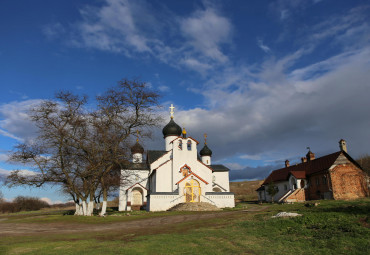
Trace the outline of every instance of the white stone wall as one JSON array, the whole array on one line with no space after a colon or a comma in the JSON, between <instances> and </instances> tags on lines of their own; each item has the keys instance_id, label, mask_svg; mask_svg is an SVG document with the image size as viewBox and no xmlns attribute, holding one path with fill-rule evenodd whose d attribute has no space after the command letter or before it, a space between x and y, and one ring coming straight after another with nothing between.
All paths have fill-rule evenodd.
<instances>
[{"instance_id":1,"label":"white stone wall","mask_svg":"<svg viewBox=\"0 0 370 255\"><path fill-rule=\"evenodd\" d=\"M172 176L171 171L172 161L169 161L156 170L156 192L172 192L171 182L172 180Z\"/></svg>"},{"instance_id":2,"label":"white stone wall","mask_svg":"<svg viewBox=\"0 0 370 255\"><path fill-rule=\"evenodd\" d=\"M128 209L126 207L127 203L127 198L125 189L122 187L120 187L119 194L119 211L124 211Z\"/></svg>"},{"instance_id":3,"label":"white stone wall","mask_svg":"<svg viewBox=\"0 0 370 255\"><path fill-rule=\"evenodd\" d=\"M137 183L140 183L143 187L148 188L148 178L149 171L147 170L121 170L121 174L123 178L128 179L122 184L121 185L119 191L119 211L131 210L131 208L127 208L127 202L130 201L130 190L129 192L125 191L132 186Z\"/></svg>"},{"instance_id":4,"label":"white stone wall","mask_svg":"<svg viewBox=\"0 0 370 255\"><path fill-rule=\"evenodd\" d=\"M227 171L224 172L213 172L214 177L214 182L218 184L223 188L227 190L225 192L230 192L229 181L229 172Z\"/></svg>"},{"instance_id":5,"label":"white stone wall","mask_svg":"<svg viewBox=\"0 0 370 255\"><path fill-rule=\"evenodd\" d=\"M206 201L208 200L206 199L202 200L205 202L209 202L209 203L213 202L212 204L216 205L217 207L222 208L231 207L231 208L235 207L235 203L234 194L227 193L223 194L217 193L219 194L212 194L214 195L208 194L205 197L212 201Z\"/></svg>"},{"instance_id":6,"label":"white stone wall","mask_svg":"<svg viewBox=\"0 0 370 255\"><path fill-rule=\"evenodd\" d=\"M212 184L212 171L207 167L198 161L197 156L198 152L197 151L197 142L190 138L178 138L172 143L173 161L172 177L174 181L172 183L172 191L177 189L176 183L184 177L180 171L181 168L186 165L190 168L190 170L196 174L204 180L210 184ZM208 185L204 188L206 193L207 192L211 191L212 187ZM180 139L183 142L182 149L179 148L178 144ZM191 143L191 150L188 150L187 144L189 140Z\"/></svg>"},{"instance_id":7,"label":"white stone wall","mask_svg":"<svg viewBox=\"0 0 370 255\"><path fill-rule=\"evenodd\" d=\"M171 151L169 151L161 157L156 161L151 164L150 166L150 170L153 171L155 169L156 169L164 163L172 158L172 154Z\"/></svg>"},{"instance_id":8,"label":"white stone wall","mask_svg":"<svg viewBox=\"0 0 370 255\"><path fill-rule=\"evenodd\" d=\"M177 194L159 195L151 194L150 197L150 201L147 205L147 210L152 211L165 211L178 204L184 202L184 197Z\"/></svg>"},{"instance_id":9,"label":"white stone wall","mask_svg":"<svg viewBox=\"0 0 370 255\"><path fill-rule=\"evenodd\" d=\"M202 156L201 159L203 163L207 165L211 165L211 157L209 156Z\"/></svg>"},{"instance_id":10,"label":"white stone wall","mask_svg":"<svg viewBox=\"0 0 370 255\"><path fill-rule=\"evenodd\" d=\"M168 151L172 149L172 144L171 142L179 136L167 136L165 139L165 150Z\"/></svg>"},{"instance_id":11,"label":"white stone wall","mask_svg":"<svg viewBox=\"0 0 370 255\"><path fill-rule=\"evenodd\" d=\"M274 183L274 185L278 187L279 191L274 197L274 201L279 201L279 199L285 195L290 189L289 182L287 181L282 182ZM271 201L271 195L267 192L268 188L268 184L266 184L265 187L265 191L266 201ZM285 184L287 188L286 190L285 188Z\"/></svg>"}]
</instances>

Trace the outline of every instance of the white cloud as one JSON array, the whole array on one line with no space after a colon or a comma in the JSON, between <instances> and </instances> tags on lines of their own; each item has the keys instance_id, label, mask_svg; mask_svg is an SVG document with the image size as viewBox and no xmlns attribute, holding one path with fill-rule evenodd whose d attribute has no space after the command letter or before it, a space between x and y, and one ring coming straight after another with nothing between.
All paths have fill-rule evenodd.
<instances>
[{"instance_id":1,"label":"white cloud","mask_svg":"<svg viewBox=\"0 0 370 255\"><path fill-rule=\"evenodd\" d=\"M19 174L23 176L34 176L38 174L36 172L25 169L21 169L23 170L19 170ZM0 175L6 176L10 175L12 171L13 171L15 170L10 170L0 169Z\"/></svg>"},{"instance_id":2,"label":"white cloud","mask_svg":"<svg viewBox=\"0 0 370 255\"><path fill-rule=\"evenodd\" d=\"M280 59L270 59L255 72L250 68L235 68L246 72L230 71L216 75L208 81L209 85L202 92L208 102L209 110L197 108L176 113L180 125L186 125L189 135L195 138L201 137L204 132L208 133L208 142L210 147L214 152L215 160L230 157L236 152L244 154L250 159L261 154L268 155L272 159L303 156L306 152L306 147L310 146L316 154L333 152L339 150L338 141L342 138L346 139L350 149L350 153L355 156L368 151L365 141L370 139L370 135L367 129L370 125L370 121L367 117L370 104L368 97L370 74L370 48L348 52L344 52L320 62L297 69L292 68L295 62L310 51L299 51ZM253 79L249 78L253 72Z\"/></svg>"},{"instance_id":3,"label":"white cloud","mask_svg":"<svg viewBox=\"0 0 370 255\"><path fill-rule=\"evenodd\" d=\"M222 48L231 44L233 27L229 19L219 13L217 8L206 1L203 8L199 8L187 15L179 16L160 6L152 6L150 1L105 0L101 7L86 6L80 10L81 20L70 27L71 31L69 36L65 36L68 45L75 47L89 48L122 54L130 58L144 58L153 57L162 62L177 68L187 68L205 75L210 70L228 61L228 57ZM45 27L44 32L47 37L55 37L60 29L52 30L53 26L60 27L59 23Z\"/></svg>"},{"instance_id":4,"label":"white cloud","mask_svg":"<svg viewBox=\"0 0 370 255\"><path fill-rule=\"evenodd\" d=\"M3 176L8 176L10 173L10 171L6 170L0 168L0 177Z\"/></svg>"},{"instance_id":5,"label":"white cloud","mask_svg":"<svg viewBox=\"0 0 370 255\"><path fill-rule=\"evenodd\" d=\"M59 204L64 203L62 201L58 200L54 201L51 199L47 197L43 197L39 199L46 202L50 205L57 204Z\"/></svg>"},{"instance_id":6,"label":"white cloud","mask_svg":"<svg viewBox=\"0 0 370 255\"><path fill-rule=\"evenodd\" d=\"M34 106L40 102L40 100L27 100L17 102L19 101L12 102L5 104L0 105L0 115L2 119L0 121L0 135L6 136L14 139L18 141L22 141L32 139L36 134L36 128L29 119L28 115L28 111Z\"/></svg>"},{"instance_id":7,"label":"white cloud","mask_svg":"<svg viewBox=\"0 0 370 255\"><path fill-rule=\"evenodd\" d=\"M246 155L241 155L240 158L245 159L256 160L260 160L261 158L261 156L259 155L248 155L244 154Z\"/></svg>"},{"instance_id":8,"label":"white cloud","mask_svg":"<svg viewBox=\"0 0 370 255\"><path fill-rule=\"evenodd\" d=\"M240 170L246 167L242 165L241 165L238 163L224 163L225 166L232 170Z\"/></svg>"},{"instance_id":9,"label":"white cloud","mask_svg":"<svg viewBox=\"0 0 370 255\"><path fill-rule=\"evenodd\" d=\"M314 43L331 37L334 43L346 44L352 47L359 45L362 46L366 46L370 41L370 35L369 37L370 29L368 19L368 13L370 10L370 6L361 6L349 10L345 15L337 15L329 16L326 20L315 25L307 31L310 36L308 38L304 38L304 40L309 40Z\"/></svg>"},{"instance_id":10,"label":"white cloud","mask_svg":"<svg viewBox=\"0 0 370 255\"><path fill-rule=\"evenodd\" d=\"M232 35L232 25L230 21L226 18L218 14L216 10L211 7L209 7L204 10L200 10L196 11L193 15L182 20L180 26L183 33L189 44L198 52L214 60L218 61L222 63L228 60L227 56L223 54L221 48L220 48L222 44L229 43Z\"/></svg>"},{"instance_id":11,"label":"white cloud","mask_svg":"<svg viewBox=\"0 0 370 255\"><path fill-rule=\"evenodd\" d=\"M158 85L158 90L162 92L167 92L171 89L167 86L163 85L159 86Z\"/></svg>"},{"instance_id":12,"label":"white cloud","mask_svg":"<svg viewBox=\"0 0 370 255\"><path fill-rule=\"evenodd\" d=\"M39 199L41 200L48 203L50 205L54 204L53 203L51 199L46 197L43 197Z\"/></svg>"},{"instance_id":13,"label":"white cloud","mask_svg":"<svg viewBox=\"0 0 370 255\"><path fill-rule=\"evenodd\" d=\"M266 45L265 45L261 39L258 39L257 42L258 47L259 47L266 53L270 52L272 50Z\"/></svg>"},{"instance_id":14,"label":"white cloud","mask_svg":"<svg viewBox=\"0 0 370 255\"><path fill-rule=\"evenodd\" d=\"M66 32L65 29L61 23L52 23L54 24L49 24L44 26L42 29L43 34L45 35L47 39L52 40L57 39L63 35Z\"/></svg>"},{"instance_id":15,"label":"white cloud","mask_svg":"<svg viewBox=\"0 0 370 255\"><path fill-rule=\"evenodd\" d=\"M0 161L4 162L8 160L8 158L9 158L7 154L0 154Z\"/></svg>"},{"instance_id":16,"label":"white cloud","mask_svg":"<svg viewBox=\"0 0 370 255\"><path fill-rule=\"evenodd\" d=\"M280 19L283 20L287 19L289 15L289 11L285 9L286 10L281 10L280 13Z\"/></svg>"},{"instance_id":17,"label":"white cloud","mask_svg":"<svg viewBox=\"0 0 370 255\"><path fill-rule=\"evenodd\" d=\"M0 129L0 135L2 135L6 137L8 137L21 142L23 141L23 139L16 136L4 130Z\"/></svg>"}]
</instances>

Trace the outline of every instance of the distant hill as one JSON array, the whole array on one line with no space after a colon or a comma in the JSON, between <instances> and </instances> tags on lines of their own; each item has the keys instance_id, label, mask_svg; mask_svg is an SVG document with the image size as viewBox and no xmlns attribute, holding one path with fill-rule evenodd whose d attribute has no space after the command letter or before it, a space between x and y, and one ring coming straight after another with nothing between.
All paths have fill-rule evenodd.
<instances>
[{"instance_id":1,"label":"distant hill","mask_svg":"<svg viewBox=\"0 0 370 255\"><path fill-rule=\"evenodd\" d=\"M258 200L258 196L256 190L263 182L263 180L259 180L255 181L251 181L235 182L230 182L230 191L234 193L235 195L236 202L247 201Z\"/></svg>"}]
</instances>

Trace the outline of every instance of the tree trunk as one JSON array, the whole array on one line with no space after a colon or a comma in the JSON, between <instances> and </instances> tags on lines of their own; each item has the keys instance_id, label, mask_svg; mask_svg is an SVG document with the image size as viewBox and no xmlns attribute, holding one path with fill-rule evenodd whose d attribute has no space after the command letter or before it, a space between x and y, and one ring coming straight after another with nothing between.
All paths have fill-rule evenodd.
<instances>
[{"instance_id":1,"label":"tree trunk","mask_svg":"<svg viewBox=\"0 0 370 255\"><path fill-rule=\"evenodd\" d=\"M87 216L93 216L94 202L94 195L92 191L90 194L90 197L88 205Z\"/></svg>"},{"instance_id":2,"label":"tree trunk","mask_svg":"<svg viewBox=\"0 0 370 255\"><path fill-rule=\"evenodd\" d=\"M82 203L82 211L84 216L87 216L87 205L86 200L83 200Z\"/></svg>"},{"instance_id":3,"label":"tree trunk","mask_svg":"<svg viewBox=\"0 0 370 255\"><path fill-rule=\"evenodd\" d=\"M83 215L83 211L82 206L81 204L75 203L76 209L74 216L75 215L79 215L77 216Z\"/></svg>"},{"instance_id":4,"label":"tree trunk","mask_svg":"<svg viewBox=\"0 0 370 255\"><path fill-rule=\"evenodd\" d=\"M100 216L104 216L106 214L107 202L107 190L105 187L103 190L103 202L102 209L100 215Z\"/></svg>"}]
</instances>

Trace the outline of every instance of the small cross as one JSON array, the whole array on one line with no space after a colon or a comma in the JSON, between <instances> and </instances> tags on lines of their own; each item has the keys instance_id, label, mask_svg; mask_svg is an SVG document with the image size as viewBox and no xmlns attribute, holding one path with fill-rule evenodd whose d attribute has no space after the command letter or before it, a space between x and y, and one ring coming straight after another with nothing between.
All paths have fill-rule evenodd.
<instances>
[{"instance_id":1,"label":"small cross","mask_svg":"<svg viewBox=\"0 0 370 255\"><path fill-rule=\"evenodd\" d=\"M205 144L207 144L207 134L205 132L204 136L205 140Z\"/></svg>"},{"instance_id":2,"label":"small cross","mask_svg":"<svg viewBox=\"0 0 370 255\"><path fill-rule=\"evenodd\" d=\"M172 103L170 108L169 106L170 110L171 118L175 117L173 116L174 114L174 110L175 108Z\"/></svg>"}]
</instances>

